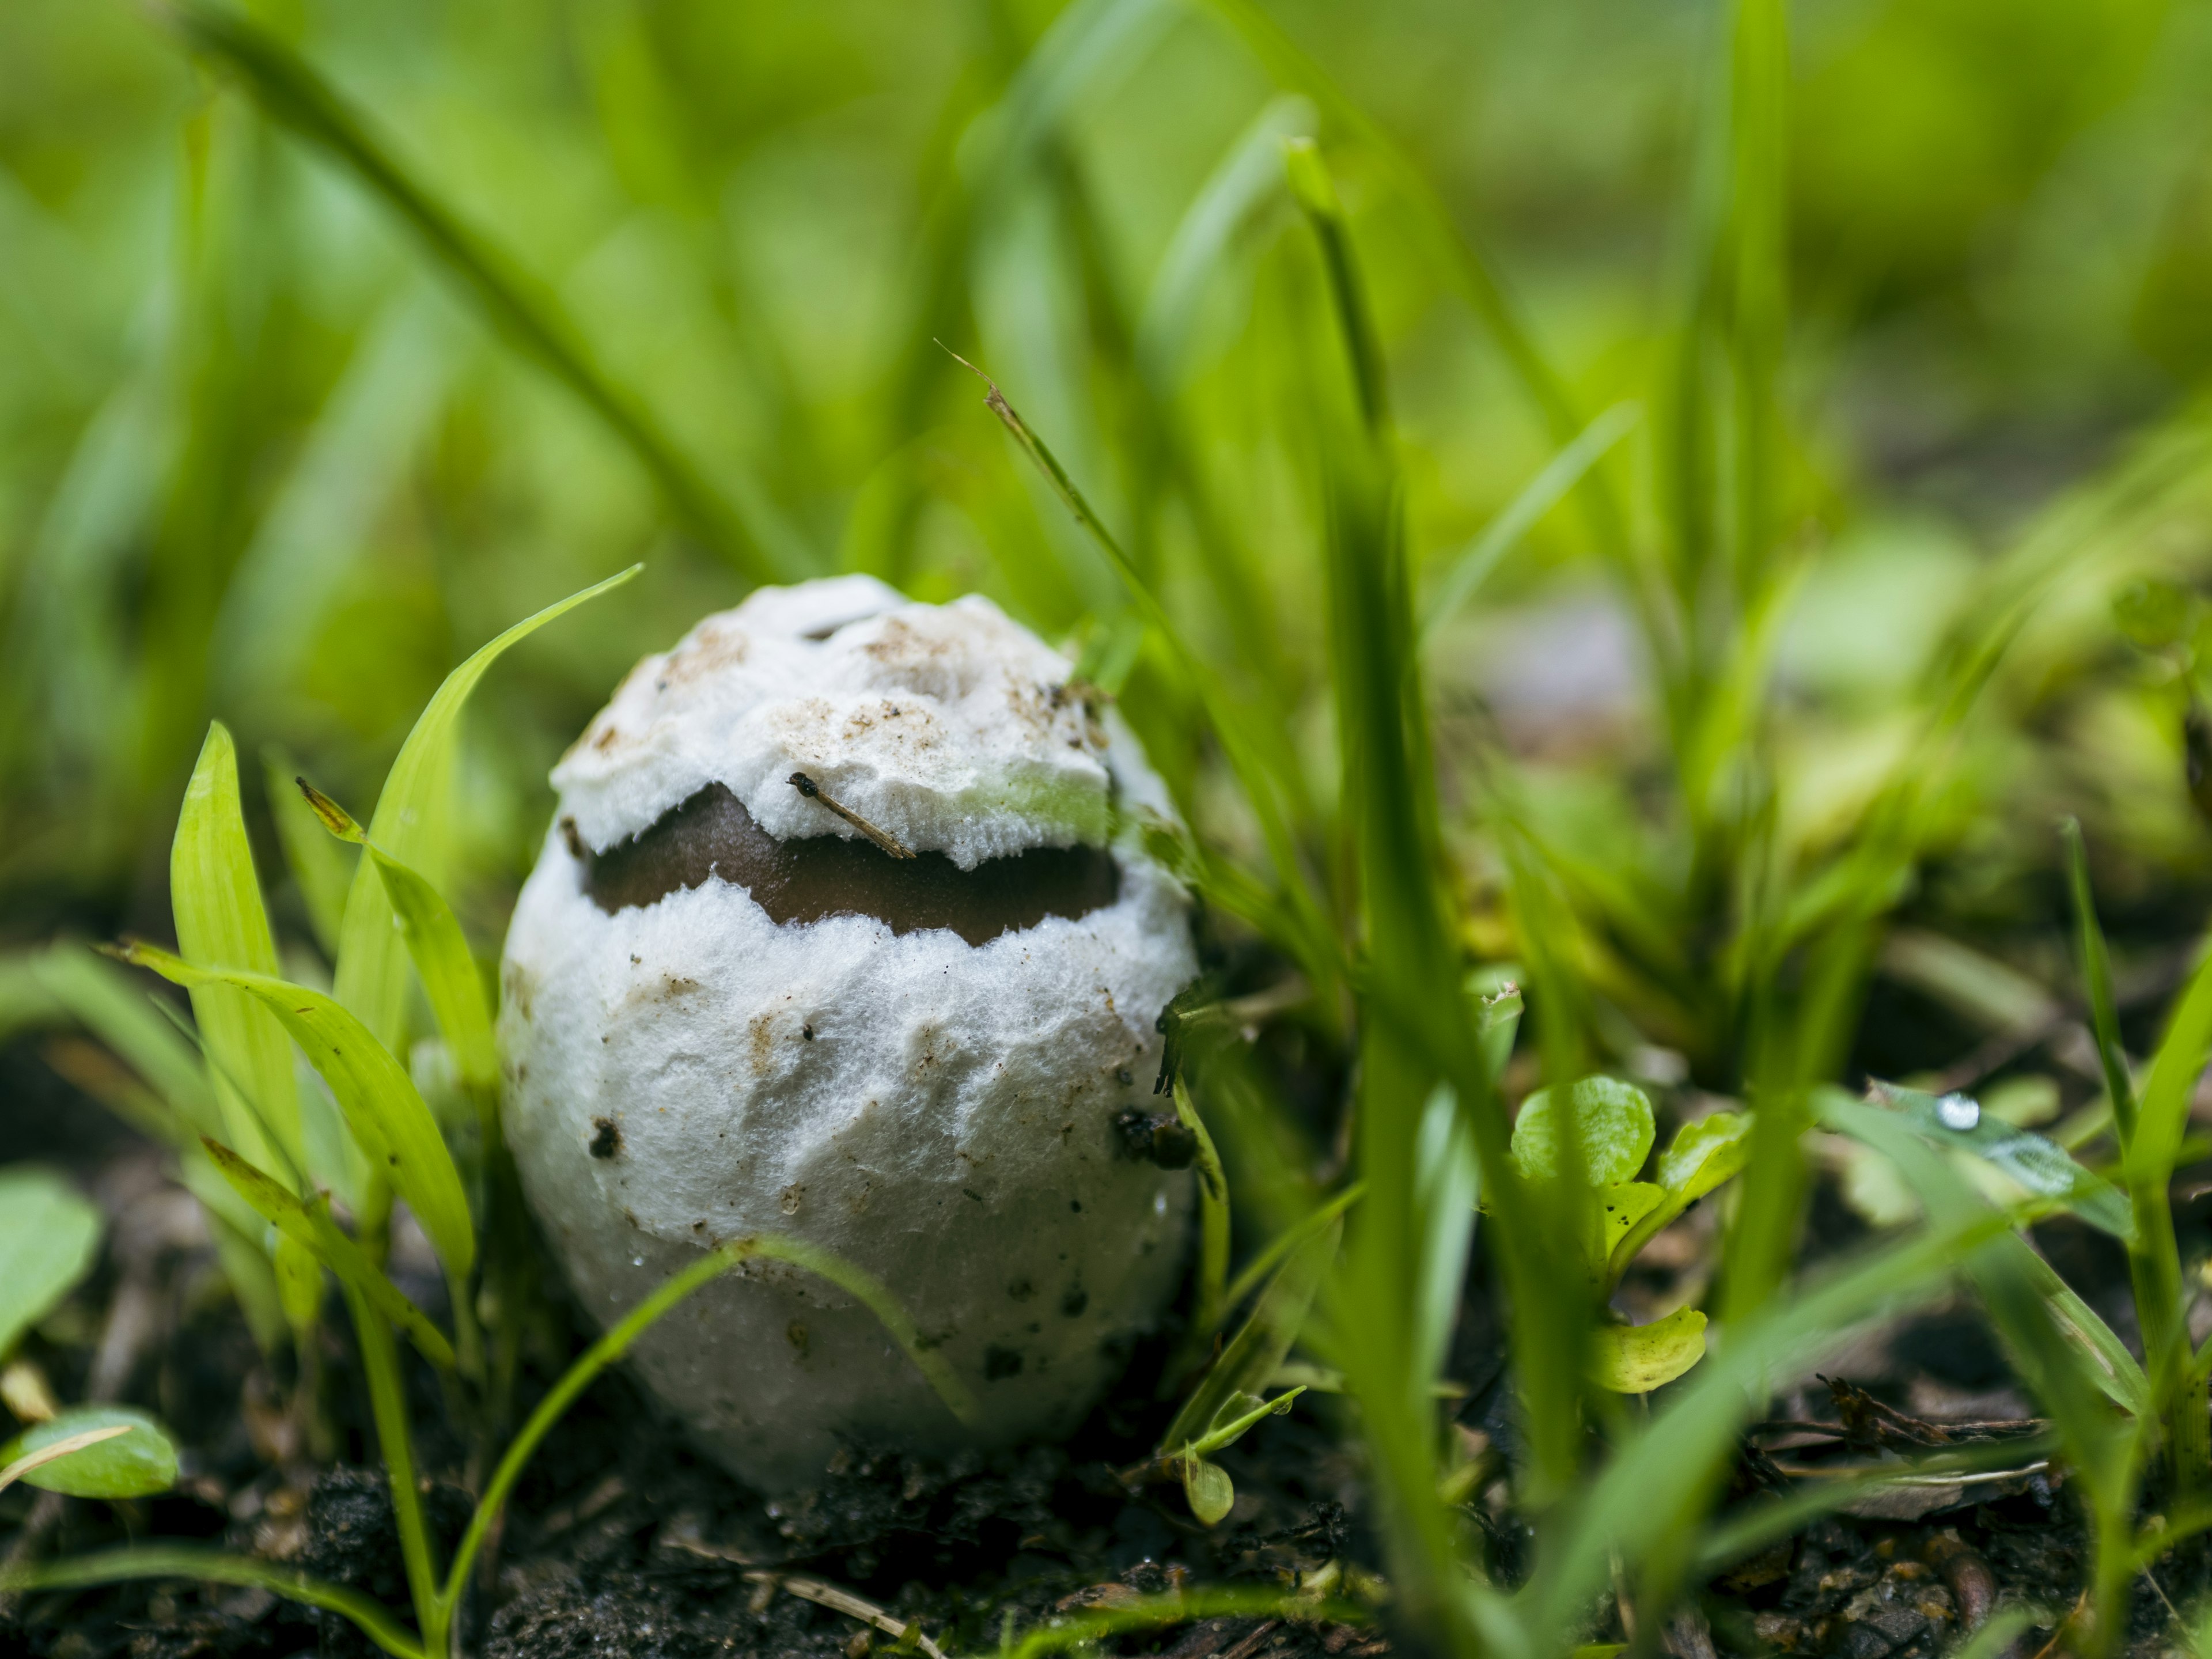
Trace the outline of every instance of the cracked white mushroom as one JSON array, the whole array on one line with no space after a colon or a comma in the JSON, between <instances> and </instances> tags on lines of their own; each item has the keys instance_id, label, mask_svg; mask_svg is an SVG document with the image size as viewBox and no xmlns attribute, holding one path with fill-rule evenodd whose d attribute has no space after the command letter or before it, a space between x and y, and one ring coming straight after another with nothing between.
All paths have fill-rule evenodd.
<instances>
[{"instance_id":1,"label":"cracked white mushroom","mask_svg":"<svg viewBox=\"0 0 2212 1659\"><path fill-rule=\"evenodd\" d=\"M632 1352L643 1379L734 1473L770 1489L805 1483L845 1444L935 1451L1065 1432L1094 1404L1177 1288L1192 1200L1190 1175L1129 1156L1127 1113L1151 1111L1160 1010L1195 973L1184 895L1127 833L1134 808L1167 811L1166 798L1118 716L1070 684L1068 663L982 598L919 605L867 577L763 590L639 665L552 775L561 805L511 925L501 979L507 1126L529 1200L585 1307L610 1322L704 1248L761 1231L795 1234L875 1273L981 1401L981 1425L963 1431L865 1307L816 1278L764 1262L714 1283L653 1328Z\"/></svg>"}]
</instances>

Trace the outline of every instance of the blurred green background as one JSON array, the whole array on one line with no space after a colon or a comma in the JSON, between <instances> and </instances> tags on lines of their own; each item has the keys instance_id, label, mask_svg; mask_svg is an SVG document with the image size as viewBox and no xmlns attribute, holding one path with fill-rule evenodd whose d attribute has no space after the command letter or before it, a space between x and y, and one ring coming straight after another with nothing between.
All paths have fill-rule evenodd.
<instances>
[{"instance_id":1,"label":"blurred green background","mask_svg":"<svg viewBox=\"0 0 2212 1659\"><path fill-rule=\"evenodd\" d=\"M1717 8L1681 0L1387 0L1357 7L1269 0L1264 16L1344 94L1335 101L1243 7L1164 1L392 0L373 8L266 0L252 15L326 76L405 171L568 322L580 352L712 497L687 518L617 423L488 317L478 294L352 169L276 123L161 9L107 0L11 0L0 27L0 940L137 926L160 934L176 799L209 717L361 808L446 668L513 619L640 558L644 579L519 648L471 714L462 910L489 954L547 816L546 770L629 665L770 574L871 569L930 599L976 588L1118 675L1115 582L1015 454L947 346L983 364L1057 450L1196 637L1266 671L1322 797L1330 793L1312 365L1329 325L1312 251L1281 188L1277 134L1315 133L1345 195L1395 386L1416 563L1440 570L1589 416L1626 399L1644 413L1611 461L1642 543L1661 541L1654 460L1715 161ZM1901 744L1911 685L2002 555L2112 498L2008 665L1946 799L1952 911L2003 918L2019 872L2051 866L2056 811L2084 817L2114 904L2160 905L2212 875L2181 758L2190 664L2127 647L2108 600L2132 570L2191 574L2212 551L2212 506L2191 388L2212 362L2212 12L2148 0L1816 0L1792 15L1783 517L1804 565L1789 593L1765 719L1785 854L1841 842ZM1571 504L1549 513L1439 638L1430 667L1448 764L1494 731L1527 762L1531 808L1561 862L1665 884L1672 840L1642 641ZM1402 145L1558 370L1575 419L1548 423L1437 252L1430 224L1357 111ZM1207 837L1237 848L1251 831L1171 684L1143 657L1124 697ZM1458 828L1479 950L1492 866L1474 822ZM1688 1038L1599 961L1590 976L1665 1041Z\"/></svg>"}]
</instances>

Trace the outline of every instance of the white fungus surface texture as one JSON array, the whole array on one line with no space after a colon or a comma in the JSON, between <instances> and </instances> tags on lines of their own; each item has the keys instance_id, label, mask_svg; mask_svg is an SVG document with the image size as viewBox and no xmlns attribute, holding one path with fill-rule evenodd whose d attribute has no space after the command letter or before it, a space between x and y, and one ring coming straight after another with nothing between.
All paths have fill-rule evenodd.
<instances>
[{"instance_id":1,"label":"white fungus surface texture","mask_svg":"<svg viewBox=\"0 0 2212 1659\"><path fill-rule=\"evenodd\" d=\"M641 1377L733 1473L770 1490L809 1483L844 1445L935 1451L1066 1432L1096 1401L1176 1292L1185 1255L1192 1177L1129 1156L1116 1115L1152 1109L1160 1009L1195 974L1184 894L1137 846L1131 814L1168 804L1125 726L1068 685L1070 665L982 598L921 605L866 577L763 590L638 665L552 775L561 805L512 921L501 978L507 1126L528 1197L585 1307L610 1323L706 1248L766 1231L822 1245L878 1277L978 1398L981 1423L963 1430L865 1306L815 1277L758 1261L709 1285L652 1329L632 1352ZM1080 860L1104 901L972 943L953 928L842 913L778 921L772 882L732 880L719 865L690 884L611 900L605 874L707 807L733 817L769 856L826 855L866 884L933 874L954 896L1008 870ZM921 857L897 861L791 780L793 774Z\"/></svg>"}]
</instances>

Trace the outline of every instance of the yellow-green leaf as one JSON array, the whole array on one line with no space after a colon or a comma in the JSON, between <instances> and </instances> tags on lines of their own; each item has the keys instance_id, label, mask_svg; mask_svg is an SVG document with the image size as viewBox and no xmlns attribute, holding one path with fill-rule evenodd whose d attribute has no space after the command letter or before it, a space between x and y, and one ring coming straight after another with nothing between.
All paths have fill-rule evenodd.
<instances>
[{"instance_id":1,"label":"yellow-green leaf","mask_svg":"<svg viewBox=\"0 0 2212 1659\"><path fill-rule=\"evenodd\" d=\"M1637 1224L1644 1220L1668 1196L1662 1186L1649 1182L1630 1182L1607 1188L1600 1195L1603 1241L1597 1260L1608 1262L1615 1248Z\"/></svg>"},{"instance_id":2,"label":"yellow-green leaf","mask_svg":"<svg viewBox=\"0 0 2212 1659\"><path fill-rule=\"evenodd\" d=\"M483 675L507 648L564 612L630 580L642 566L636 566L548 607L510 628L475 653L447 677L418 719L388 774L369 827L369 836L389 855L434 878L441 875L449 828L449 805L460 712ZM404 1046L406 952L386 889L365 860L353 878L343 925L335 986L337 1000L356 1014L379 1042L395 1053Z\"/></svg>"},{"instance_id":3,"label":"yellow-green leaf","mask_svg":"<svg viewBox=\"0 0 2212 1659\"><path fill-rule=\"evenodd\" d=\"M1580 1079L1568 1091L1584 1171L1591 1186L1601 1188L1632 1180L1640 1170L1651 1146L1655 1131L1653 1113L1647 1097L1634 1085L1604 1075ZM1522 1105L1511 1133L1510 1153L1516 1165L1529 1178L1551 1179L1559 1174L1560 1139L1553 1090L1545 1088L1531 1095Z\"/></svg>"},{"instance_id":4,"label":"yellow-green leaf","mask_svg":"<svg viewBox=\"0 0 2212 1659\"><path fill-rule=\"evenodd\" d=\"M279 964L240 809L234 745L226 727L212 723L185 795L170 857L171 899L181 957L197 967L275 975ZM305 1160L292 1054L283 1025L251 996L218 980L190 987L196 1021L210 1059L216 1093L231 1141L265 1167L276 1167L267 1149L272 1140L284 1164L297 1171Z\"/></svg>"},{"instance_id":5,"label":"yellow-green leaf","mask_svg":"<svg viewBox=\"0 0 2212 1659\"><path fill-rule=\"evenodd\" d=\"M465 1277L474 1264L475 1240L462 1183L434 1117L403 1066L353 1014L332 999L307 988L263 975L198 968L157 947L135 942L124 951L125 958L188 987L213 981L237 987L270 1009L326 1081L365 1157L406 1200L451 1275Z\"/></svg>"},{"instance_id":6,"label":"yellow-green leaf","mask_svg":"<svg viewBox=\"0 0 2212 1659\"><path fill-rule=\"evenodd\" d=\"M1751 1115L1741 1113L1717 1112L1684 1125L1657 1163L1657 1180L1682 1206L1708 1193L1741 1171L1749 1154Z\"/></svg>"},{"instance_id":7,"label":"yellow-green leaf","mask_svg":"<svg viewBox=\"0 0 2212 1659\"><path fill-rule=\"evenodd\" d=\"M210 1140L204 1143L207 1158L252 1209L282 1232L285 1242L309 1252L309 1260L328 1267L343 1282L359 1291L386 1319L405 1333L427 1358L441 1370L452 1370L456 1360L449 1341L425 1314L377 1269L330 1217L328 1196L319 1194L302 1202L229 1149ZM305 1323L288 1300L286 1316L295 1327ZM286 1257L281 1248L277 1258L281 1273ZM316 1269L315 1288L319 1297L319 1269Z\"/></svg>"},{"instance_id":8,"label":"yellow-green leaf","mask_svg":"<svg viewBox=\"0 0 2212 1659\"><path fill-rule=\"evenodd\" d=\"M1591 1362L1593 1379L1609 1391L1624 1394L1645 1394L1685 1374L1703 1358L1705 1349L1706 1316L1698 1309L1686 1307L1643 1327L1601 1325L1593 1332Z\"/></svg>"},{"instance_id":9,"label":"yellow-green leaf","mask_svg":"<svg viewBox=\"0 0 2212 1659\"><path fill-rule=\"evenodd\" d=\"M125 1407L90 1407L72 1409L29 1429L0 1448L0 1485L18 1478L26 1484L70 1496L112 1499L146 1496L166 1491L175 1483L178 1465L174 1447L152 1419L142 1413ZM70 1442L79 1443L72 1450L52 1456L58 1447Z\"/></svg>"}]
</instances>

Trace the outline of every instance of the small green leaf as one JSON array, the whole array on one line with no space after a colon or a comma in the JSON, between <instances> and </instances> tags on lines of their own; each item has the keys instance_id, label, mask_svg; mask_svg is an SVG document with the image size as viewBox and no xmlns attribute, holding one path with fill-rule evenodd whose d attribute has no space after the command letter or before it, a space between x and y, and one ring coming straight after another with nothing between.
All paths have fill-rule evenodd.
<instances>
[{"instance_id":1,"label":"small green leaf","mask_svg":"<svg viewBox=\"0 0 2212 1659\"><path fill-rule=\"evenodd\" d=\"M1181 1461L1181 1471L1185 1495L1194 1516L1209 1528L1226 1517L1234 1505L1236 1494L1232 1480L1224 1469L1202 1457L1188 1456Z\"/></svg>"},{"instance_id":2,"label":"small green leaf","mask_svg":"<svg viewBox=\"0 0 2212 1659\"><path fill-rule=\"evenodd\" d=\"M19 1477L26 1484L74 1497L116 1499L146 1496L168 1490L175 1482L178 1466L174 1447L150 1418L129 1407L77 1407L29 1429L0 1449L0 1474L62 1443L102 1430L122 1429L122 1432L22 1470Z\"/></svg>"},{"instance_id":3,"label":"small green leaf","mask_svg":"<svg viewBox=\"0 0 2212 1659\"><path fill-rule=\"evenodd\" d=\"M1292 1387L1272 1401L1241 1390L1235 1392L1217 1413L1206 1434L1185 1449L1184 1457L1200 1457L1228 1448L1267 1416L1286 1414L1297 1396L1306 1391L1305 1384Z\"/></svg>"},{"instance_id":4,"label":"small green leaf","mask_svg":"<svg viewBox=\"0 0 2212 1659\"><path fill-rule=\"evenodd\" d=\"M1925 1138L1940 1146L1966 1151L1990 1163L2033 1194L2061 1201L2083 1220L2126 1243L2136 1234L2133 1212L2124 1194L2075 1161L2062 1146L2041 1135L2006 1124L1961 1094L1938 1097L1870 1079L1869 1097L1911 1124Z\"/></svg>"},{"instance_id":5,"label":"small green leaf","mask_svg":"<svg viewBox=\"0 0 2212 1659\"><path fill-rule=\"evenodd\" d=\"M1591 1373L1601 1387L1619 1394L1644 1394L1682 1376L1705 1356L1706 1316L1697 1309L1686 1307L1644 1326L1599 1325L1592 1333Z\"/></svg>"},{"instance_id":6,"label":"small green leaf","mask_svg":"<svg viewBox=\"0 0 2212 1659\"><path fill-rule=\"evenodd\" d=\"M511 627L479 649L450 673L419 716L386 776L368 834L391 856L434 878L441 874L451 826L449 808L461 712L479 680L506 650L553 619L630 580L643 567L636 566L556 603ZM335 1000L353 1012L386 1048L400 1052L405 1043L405 951L385 887L365 860L356 874L346 907L335 978Z\"/></svg>"},{"instance_id":7,"label":"small green leaf","mask_svg":"<svg viewBox=\"0 0 2212 1659\"><path fill-rule=\"evenodd\" d=\"M453 1348L437 1327L377 1268L330 1216L328 1195L319 1194L302 1202L228 1148L209 1139L204 1143L207 1158L255 1213L279 1229L285 1242L303 1249L366 1298L378 1312L408 1335L425 1358L441 1370L451 1370L456 1363ZM296 1328L303 1323L288 1297L285 1315ZM321 1286L318 1269L314 1291L319 1304ZM277 1263L282 1270L285 1257L280 1249Z\"/></svg>"},{"instance_id":8,"label":"small green leaf","mask_svg":"<svg viewBox=\"0 0 2212 1659\"><path fill-rule=\"evenodd\" d=\"M234 746L226 727L212 722L186 790L173 843L170 866L171 899L180 957L195 966L276 975L279 966L241 811ZM264 1167L276 1167L265 1147L270 1140L289 1169L301 1169L305 1156L291 1048L281 1024L254 999L218 979L191 985L195 1019L208 1052L228 1139Z\"/></svg>"},{"instance_id":9,"label":"small green leaf","mask_svg":"<svg viewBox=\"0 0 2212 1659\"><path fill-rule=\"evenodd\" d=\"M0 1170L0 1358L4 1358L27 1329L52 1310L93 1265L104 1226L100 1212L64 1179L43 1170L18 1166Z\"/></svg>"},{"instance_id":10,"label":"small green leaf","mask_svg":"<svg viewBox=\"0 0 2212 1659\"><path fill-rule=\"evenodd\" d=\"M1750 1114L1717 1112L1684 1125L1660 1158L1656 1169L1657 1180L1682 1206L1707 1194L1741 1171L1749 1154Z\"/></svg>"},{"instance_id":11,"label":"small green leaf","mask_svg":"<svg viewBox=\"0 0 2212 1659\"><path fill-rule=\"evenodd\" d=\"M273 1012L328 1084L361 1149L409 1203L451 1275L465 1277L474 1262L475 1242L465 1192L434 1119L404 1068L353 1015L331 998L301 986L258 974L198 969L156 947L134 942L120 951L123 958L186 986L211 981L232 985L253 995Z\"/></svg>"},{"instance_id":12,"label":"small green leaf","mask_svg":"<svg viewBox=\"0 0 2212 1659\"><path fill-rule=\"evenodd\" d=\"M1577 1080L1570 1092L1589 1182L1601 1188L1633 1180L1648 1156L1655 1134L1654 1115L1648 1098L1636 1086L1610 1077L1595 1076ZM1559 1136L1553 1090L1545 1089L1530 1095L1515 1121L1510 1146L1514 1162L1525 1176L1549 1179L1559 1175Z\"/></svg>"}]
</instances>

